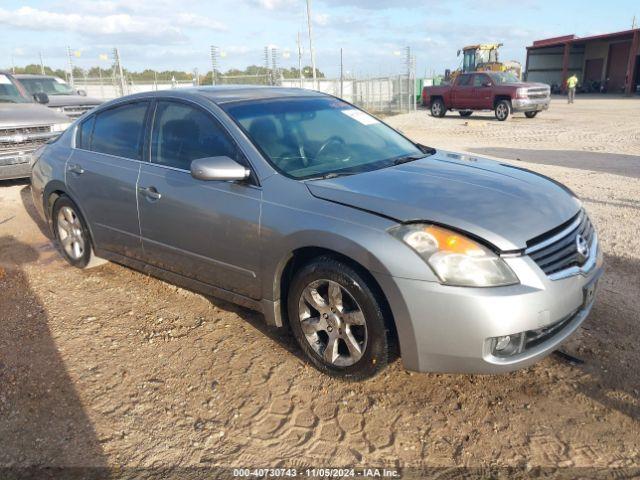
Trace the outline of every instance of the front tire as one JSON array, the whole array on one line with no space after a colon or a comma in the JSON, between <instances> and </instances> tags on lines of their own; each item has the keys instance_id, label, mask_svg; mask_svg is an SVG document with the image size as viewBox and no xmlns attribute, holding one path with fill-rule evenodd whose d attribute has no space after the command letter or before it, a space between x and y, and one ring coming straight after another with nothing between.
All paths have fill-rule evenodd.
<instances>
[{"instance_id":1,"label":"front tire","mask_svg":"<svg viewBox=\"0 0 640 480\"><path fill-rule=\"evenodd\" d=\"M75 267L83 269L93 267L105 263L105 260L98 257L94 253L90 234L85 222L76 204L69 198L63 195L58 198L54 203L51 216L54 236L58 250L68 263Z\"/></svg>"},{"instance_id":2,"label":"front tire","mask_svg":"<svg viewBox=\"0 0 640 480\"><path fill-rule=\"evenodd\" d=\"M511 103L507 100L501 100L496 103L495 110L495 117L500 121L504 121L508 118L511 111Z\"/></svg>"},{"instance_id":3,"label":"front tire","mask_svg":"<svg viewBox=\"0 0 640 480\"><path fill-rule=\"evenodd\" d=\"M527 111L526 113L525 111L525 116L530 119L535 117L538 113L538 111Z\"/></svg>"},{"instance_id":4,"label":"front tire","mask_svg":"<svg viewBox=\"0 0 640 480\"><path fill-rule=\"evenodd\" d=\"M318 258L300 269L293 278L288 292L287 305L289 322L293 335L309 362L321 372L334 377L354 381L372 377L387 365L389 352L389 339L380 302L361 274L349 266L331 257L327 256Z\"/></svg>"},{"instance_id":5,"label":"front tire","mask_svg":"<svg viewBox=\"0 0 640 480\"><path fill-rule=\"evenodd\" d=\"M431 100L431 102L430 111L432 116L438 118L442 118L446 113L446 108L442 99L438 98Z\"/></svg>"}]
</instances>

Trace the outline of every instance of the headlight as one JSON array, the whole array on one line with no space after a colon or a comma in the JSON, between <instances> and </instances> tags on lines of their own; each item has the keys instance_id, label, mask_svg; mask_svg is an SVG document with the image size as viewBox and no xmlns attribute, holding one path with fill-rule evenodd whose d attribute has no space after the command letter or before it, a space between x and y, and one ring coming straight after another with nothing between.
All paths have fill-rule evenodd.
<instances>
[{"instance_id":1,"label":"headlight","mask_svg":"<svg viewBox=\"0 0 640 480\"><path fill-rule=\"evenodd\" d=\"M438 226L422 224L409 224L391 228L390 233L405 243L420 255L431 268L443 284L461 286L485 287L511 285L519 282L518 278L502 259L486 247L456 232Z\"/></svg>"},{"instance_id":2,"label":"headlight","mask_svg":"<svg viewBox=\"0 0 640 480\"><path fill-rule=\"evenodd\" d=\"M51 130L53 132L62 132L66 130L71 124L69 121L68 123L64 123L56 124L52 125Z\"/></svg>"},{"instance_id":3,"label":"headlight","mask_svg":"<svg viewBox=\"0 0 640 480\"><path fill-rule=\"evenodd\" d=\"M528 98L528 89L526 88L517 88L516 93L516 98Z\"/></svg>"}]
</instances>

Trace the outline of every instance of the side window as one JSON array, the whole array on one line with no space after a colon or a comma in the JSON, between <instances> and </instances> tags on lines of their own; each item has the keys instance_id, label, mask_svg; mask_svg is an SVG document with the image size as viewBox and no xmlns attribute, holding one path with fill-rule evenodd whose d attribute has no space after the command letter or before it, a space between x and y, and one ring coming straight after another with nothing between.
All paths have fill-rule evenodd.
<instances>
[{"instance_id":1,"label":"side window","mask_svg":"<svg viewBox=\"0 0 640 480\"><path fill-rule=\"evenodd\" d=\"M467 86L470 84L471 76L471 75L470 75L465 74L461 75L458 81L458 86Z\"/></svg>"},{"instance_id":2,"label":"side window","mask_svg":"<svg viewBox=\"0 0 640 480\"><path fill-rule=\"evenodd\" d=\"M95 114L83 121L79 127L76 140L76 148L87 150L91 150L91 137L95 120Z\"/></svg>"},{"instance_id":3,"label":"side window","mask_svg":"<svg viewBox=\"0 0 640 480\"><path fill-rule=\"evenodd\" d=\"M200 109L178 102L160 101L157 106L152 135L151 152L151 161L156 164L169 166L189 171L192 160L208 157L221 156L227 156L237 160L237 152L233 142L210 115Z\"/></svg>"},{"instance_id":4,"label":"side window","mask_svg":"<svg viewBox=\"0 0 640 480\"><path fill-rule=\"evenodd\" d=\"M142 160L142 149L144 133L144 123L148 102L138 102L109 109L96 115L91 144L92 151L138 160Z\"/></svg>"},{"instance_id":5,"label":"side window","mask_svg":"<svg viewBox=\"0 0 640 480\"><path fill-rule=\"evenodd\" d=\"M490 80L488 76L483 74L477 74L475 75L474 76L474 81L473 83L474 87L482 87L484 84L489 82Z\"/></svg>"}]
</instances>

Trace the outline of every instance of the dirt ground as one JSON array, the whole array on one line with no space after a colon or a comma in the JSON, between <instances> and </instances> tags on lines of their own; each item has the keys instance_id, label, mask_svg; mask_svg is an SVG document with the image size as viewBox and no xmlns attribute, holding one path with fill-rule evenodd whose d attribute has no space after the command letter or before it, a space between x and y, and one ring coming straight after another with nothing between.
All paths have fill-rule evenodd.
<instances>
[{"instance_id":1,"label":"dirt ground","mask_svg":"<svg viewBox=\"0 0 640 480\"><path fill-rule=\"evenodd\" d=\"M550 109L531 121L519 115L502 124L486 113L463 119L454 113L436 120L423 111L387 119L414 139L435 147L460 150L502 149L503 156L518 159L525 150L574 152L572 167L554 165L553 153L536 163L515 162L564 182L580 196L598 229L605 255L606 270L592 315L563 350L584 360L584 364L571 364L554 355L526 370L500 376L438 375L406 372L398 360L377 377L362 383L344 383L325 377L306 364L288 333L264 327L260 315L218 300L200 296L112 263L84 272L68 266L53 249L45 226L37 220L27 182L0 182L0 466L185 467L267 467L336 466L443 467L441 473L462 471L455 467L514 467L535 473L540 468L560 468L572 478L632 474L640 469L640 179L609 171L616 166L616 154L626 155L625 165L640 166L640 100L578 98L573 106L554 99ZM601 155L589 158L590 170L581 166L580 154Z\"/></svg>"}]
</instances>

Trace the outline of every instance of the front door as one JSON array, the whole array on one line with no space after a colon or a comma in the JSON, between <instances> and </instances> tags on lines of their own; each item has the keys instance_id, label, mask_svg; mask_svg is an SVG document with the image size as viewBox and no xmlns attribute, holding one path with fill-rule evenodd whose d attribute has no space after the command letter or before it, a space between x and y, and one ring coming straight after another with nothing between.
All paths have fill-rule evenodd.
<instances>
[{"instance_id":1,"label":"front door","mask_svg":"<svg viewBox=\"0 0 640 480\"><path fill-rule=\"evenodd\" d=\"M259 225L261 189L250 183L197 180L190 175L190 163L194 159L217 156L228 156L238 161L245 162L236 145L210 113L195 105L176 101L159 101L156 108L151 137L150 162L142 166L138 186L138 196L141 231L145 258L148 263L190 278L253 298L260 298L259 273Z\"/></svg>"},{"instance_id":2,"label":"front door","mask_svg":"<svg viewBox=\"0 0 640 480\"><path fill-rule=\"evenodd\" d=\"M136 185L141 163L144 138L146 112L149 105L149 101L139 101L116 106L89 117L79 125L76 146L67 162L66 178L69 192L78 204L89 225L96 248L139 259L142 254L137 208Z\"/></svg>"},{"instance_id":3,"label":"front door","mask_svg":"<svg viewBox=\"0 0 640 480\"><path fill-rule=\"evenodd\" d=\"M462 74L458 77L457 81L452 90L452 107L460 110L473 108L473 95L472 74Z\"/></svg>"},{"instance_id":4,"label":"front door","mask_svg":"<svg viewBox=\"0 0 640 480\"><path fill-rule=\"evenodd\" d=\"M493 109L493 90L491 86L492 82L490 76L486 74L475 73L473 80L474 91L473 96L473 107L476 109Z\"/></svg>"}]
</instances>

